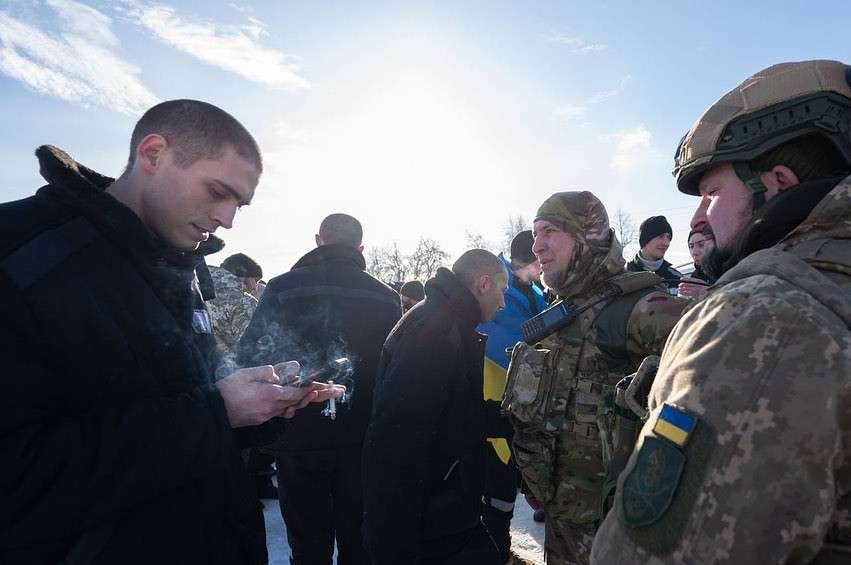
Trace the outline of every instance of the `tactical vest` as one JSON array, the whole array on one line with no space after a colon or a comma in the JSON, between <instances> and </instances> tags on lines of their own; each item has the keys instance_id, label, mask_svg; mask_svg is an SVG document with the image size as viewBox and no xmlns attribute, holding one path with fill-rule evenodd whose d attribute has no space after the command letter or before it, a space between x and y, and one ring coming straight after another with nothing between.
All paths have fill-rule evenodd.
<instances>
[{"instance_id":1,"label":"tactical vest","mask_svg":"<svg viewBox=\"0 0 851 565\"><path fill-rule=\"evenodd\" d=\"M605 282L622 290L611 298L590 306L567 326L535 345L520 343L514 348L509 366L505 398L502 405L514 425L513 452L526 486L536 498L547 506L547 514L576 523L595 523L601 518L603 493L609 464L615 451L614 424L614 394L617 383L636 368L627 353L627 323L636 304L649 293L659 289L660 279L652 273L624 273ZM607 287L584 303L593 303L613 287Z\"/></svg>"}]
</instances>

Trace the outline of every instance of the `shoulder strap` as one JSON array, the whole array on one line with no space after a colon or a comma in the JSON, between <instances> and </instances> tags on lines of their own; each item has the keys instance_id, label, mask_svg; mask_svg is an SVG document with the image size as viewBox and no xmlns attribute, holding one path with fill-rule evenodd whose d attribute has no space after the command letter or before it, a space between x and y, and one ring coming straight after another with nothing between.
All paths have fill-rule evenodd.
<instances>
[{"instance_id":1,"label":"shoulder strap","mask_svg":"<svg viewBox=\"0 0 851 565\"><path fill-rule=\"evenodd\" d=\"M628 362L628 355L626 346L628 322L632 312L638 302L654 290L663 291L664 283L660 277L652 272L643 271L634 273L629 273L613 278L609 282L619 288L621 292L606 304L596 320L596 325L598 329L598 346L619 361Z\"/></svg>"}]
</instances>

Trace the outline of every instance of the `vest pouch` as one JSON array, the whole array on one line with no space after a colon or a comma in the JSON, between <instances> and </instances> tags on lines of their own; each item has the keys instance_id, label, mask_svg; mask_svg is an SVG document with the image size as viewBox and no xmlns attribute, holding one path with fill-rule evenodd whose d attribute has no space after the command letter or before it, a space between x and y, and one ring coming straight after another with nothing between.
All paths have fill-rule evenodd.
<instances>
[{"instance_id":1,"label":"vest pouch","mask_svg":"<svg viewBox=\"0 0 851 565\"><path fill-rule=\"evenodd\" d=\"M513 349L508 369L505 395L501 406L503 411L517 421L537 427L543 427L547 411L547 407L556 375L557 352L549 349L538 349L520 341Z\"/></svg>"},{"instance_id":2,"label":"vest pouch","mask_svg":"<svg viewBox=\"0 0 851 565\"><path fill-rule=\"evenodd\" d=\"M546 433L539 429L531 429L527 427L516 427L512 440L512 454L515 462L521 473L525 485L529 492L540 502L545 505L549 504L555 495L556 490L555 477L555 453L556 439L554 435Z\"/></svg>"}]
</instances>

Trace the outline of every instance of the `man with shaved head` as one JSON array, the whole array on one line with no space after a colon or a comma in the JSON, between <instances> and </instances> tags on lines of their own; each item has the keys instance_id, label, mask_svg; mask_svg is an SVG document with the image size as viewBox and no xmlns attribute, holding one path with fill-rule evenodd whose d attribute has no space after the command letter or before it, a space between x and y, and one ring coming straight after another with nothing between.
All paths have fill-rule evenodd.
<instances>
[{"instance_id":1,"label":"man with shaved head","mask_svg":"<svg viewBox=\"0 0 851 565\"><path fill-rule=\"evenodd\" d=\"M426 563L500 565L498 550L480 520L486 437L504 437L507 432L497 402L482 400L485 337L476 331L477 324L490 320L503 306L508 275L502 262L489 251L475 249L465 252L450 269L442 268L425 285L426 299L408 313L394 329L385 342L376 383L373 412L364 446L363 463L364 495L364 536L374 564Z\"/></svg>"},{"instance_id":2,"label":"man with shaved head","mask_svg":"<svg viewBox=\"0 0 851 565\"><path fill-rule=\"evenodd\" d=\"M237 348L239 361L246 365L270 362L279 358L296 358L309 374L321 369L337 358L349 357L353 364L353 373L345 377L350 390L346 402L340 404L333 419L323 414L323 406L315 405L290 420L272 446L276 455L280 505L292 554L292 565L330 564L336 544L340 564L364 565L370 562L363 546L360 523L362 515L360 462L362 443L371 410L373 381L384 340L402 314L399 296L395 291L365 272L362 224L350 214L334 213L323 219L315 236L316 247L299 259L290 271L271 280L256 311Z\"/></svg>"}]
</instances>

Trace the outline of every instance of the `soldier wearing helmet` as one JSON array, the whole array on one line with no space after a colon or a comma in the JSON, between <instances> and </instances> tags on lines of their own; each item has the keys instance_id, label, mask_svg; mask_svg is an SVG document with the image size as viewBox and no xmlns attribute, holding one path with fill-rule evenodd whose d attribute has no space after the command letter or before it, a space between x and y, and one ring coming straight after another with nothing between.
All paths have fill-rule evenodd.
<instances>
[{"instance_id":1,"label":"soldier wearing helmet","mask_svg":"<svg viewBox=\"0 0 851 565\"><path fill-rule=\"evenodd\" d=\"M540 262L545 285L555 293L570 314L561 320L560 326L527 343L518 343L513 349L503 405L515 429L512 452L526 487L544 506L546 517L545 551L549 565L588 562L591 543L617 472L610 472L617 461L625 462L633 446L635 423L631 435L615 426L615 386L624 376L636 370L646 355L658 355L687 301L669 295L661 278L652 272L626 273L621 247L610 226L605 208L597 197L588 191L555 193L542 204L535 216L532 251Z\"/></svg>"},{"instance_id":2,"label":"soldier wearing helmet","mask_svg":"<svg viewBox=\"0 0 851 565\"><path fill-rule=\"evenodd\" d=\"M680 191L701 197L691 227L715 236L716 248L703 263L719 279L708 295L685 314L668 339L648 402L649 414L625 470L619 477L614 506L595 537L593 563L765 563L848 562L851 558L851 284L851 94L849 66L833 61L807 61L772 66L749 78L709 108L685 135L677 152L674 174Z\"/></svg>"}]
</instances>

